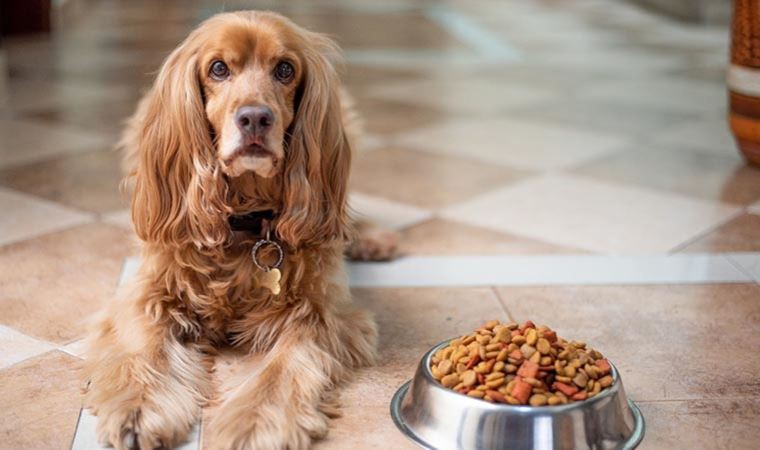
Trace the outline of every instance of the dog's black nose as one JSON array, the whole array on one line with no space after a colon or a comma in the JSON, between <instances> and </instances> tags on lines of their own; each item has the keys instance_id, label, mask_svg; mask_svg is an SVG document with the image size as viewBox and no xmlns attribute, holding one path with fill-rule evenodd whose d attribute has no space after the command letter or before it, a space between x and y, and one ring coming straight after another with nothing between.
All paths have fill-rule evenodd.
<instances>
[{"instance_id":1,"label":"dog's black nose","mask_svg":"<svg viewBox=\"0 0 760 450\"><path fill-rule=\"evenodd\" d=\"M235 121L241 132L253 135L262 135L271 127L274 122L274 115L271 109L266 106L258 105L260 106L246 106L239 108L235 115Z\"/></svg>"}]
</instances>

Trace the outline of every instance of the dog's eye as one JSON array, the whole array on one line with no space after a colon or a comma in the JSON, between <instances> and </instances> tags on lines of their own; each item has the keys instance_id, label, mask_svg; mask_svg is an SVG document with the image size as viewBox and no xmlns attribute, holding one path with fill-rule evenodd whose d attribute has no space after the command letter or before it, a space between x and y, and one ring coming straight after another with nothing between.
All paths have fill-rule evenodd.
<instances>
[{"instance_id":1,"label":"dog's eye","mask_svg":"<svg viewBox=\"0 0 760 450\"><path fill-rule=\"evenodd\" d=\"M213 62L210 68L209 75L213 78L220 81L225 79L229 77L230 72L228 66L223 62L218 60Z\"/></svg>"},{"instance_id":2,"label":"dog's eye","mask_svg":"<svg viewBox=\"0 0 760 450\"><path fill-rule=\"evenodd\" d=\"M286 61L282 61L277 64L275 71L275 76L279 81L283 83L287 83L293 79L295 71L293 65Z\"/></svg>"}]
</instances>

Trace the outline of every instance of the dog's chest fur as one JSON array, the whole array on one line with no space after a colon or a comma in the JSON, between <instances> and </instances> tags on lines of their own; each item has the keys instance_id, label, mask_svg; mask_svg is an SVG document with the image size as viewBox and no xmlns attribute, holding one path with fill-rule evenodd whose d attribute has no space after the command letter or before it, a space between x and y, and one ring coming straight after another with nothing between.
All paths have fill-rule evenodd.
<instances>
[{"instance_id":1,"label":"dog's chest fur","mask_svg":"<svg viewBox=\"0 0 760 450\"><path fill-rule=\"evenodd\" d=\"M215 344L244 344L264 345L274 339L290 320L313 320L312 315L319 315L323 305L314 303L314 299L323 298L330 289L342 288L340 277L333 276L342 265L342 246L338 245L296 251L286 250L282 266L281 292L275 295L261 284L263 272L252 262L251 251L256 239L251 237L243 237L237 240L220 255L213 257L197 253L194 258L185 258L194 262L194 267L184 267L177 273L165 273L166 283L176 294L171 296L180 300L172 306L177 312L173 318L187 339L193 341L208 341ZM261 250L260 255L264 261L269 261L275 256L272 248Z\"/></svg>"}]
</instances>

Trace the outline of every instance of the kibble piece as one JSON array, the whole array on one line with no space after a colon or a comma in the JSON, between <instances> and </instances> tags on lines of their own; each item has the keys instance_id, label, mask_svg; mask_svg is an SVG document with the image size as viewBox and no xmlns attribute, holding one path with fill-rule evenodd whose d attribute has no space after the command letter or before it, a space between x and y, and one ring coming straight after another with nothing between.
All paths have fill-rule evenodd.
<instances>
[{"instance_id":1,"label":"kibble piece","mask_svg":"<svg viewBox=\"0 0 760 450\"><path fill-rule=\"evenodd\" d=\"M585 388L588 382L588 378L586 374L583 372L578 372L574 378L573 379L573 383L580 388Z\"/></svg>"},{"instance_id":2,"label":"kibble piece","mask_svg":"<svg viewBox=\"0 0 760 450\"><path fill-rule=\"evenodd\" d=\"M546 396L541 394L535 394L530 397L529 402L531 406L542 406L547 404L548 400Z\"/></svg>"},{"instance_id":3,"label":"kibble piece","mask_svg":"<svg viewBox=\"0 0 760 450\"><path fill-rule=\"evenodd\" d=\"M536 346L537 350L543 355L548 355L551 349L551 345L548 340L545 339L545 338L541 338L537 340Z\"/></svg>"},{"instance_id":4,"label":"kibble piece","mask_svg":"<svg viewBox=\"0 0 760 450\"><path fill-rule=\"evenodd\" d=\"M474 385L477 381L477 373L472 370L466 370L461 376L462 381L464 385L469 387Z\"/></svg>"},{"instance_id":5,"label":"kibble piece","mask_svg":"<svg viewBox=\"0 0 760 450\"><path fill-rule=\"evenodd\" d=\"M441 382L444 386L448 387L452 387L459 383L460 379L459 380L459 375L455 374L450 374L443 377L442 376Z\"/></svg>"},{"instance_id":6,"label":"kibble piece","mask_svg":"<svg viewBox=\"0 0 760 450\"><path fill-rule=\"evenodd\" d=\"M480 390L475 389L467 392L467 395L471 397L479 398L483 398L485 394L484 392Z\"/></svg>"},{"instance_id":7,"label":"kibble piece","mask_svg":"<svg viewBox=\"0 0 760 450\"><path fill-rule=\"evenodd\" d=\"M505 396L501 393L497 391L492 390L488 390L485 393L495 401L502 403L507 403L507 400Z\"/></svg>"},{"instance_id":8,"label":"kibble piece","mask_svg":"<svg viewBox=\"0 0 760 450\"><path fill-rule=\"evenodd\" d=\"M537 342L538 336L538 334L536 329L529 329L526 334L526 343L531 346L535 346Z\"/></svg>"},{"instance_id":9,"label":"kibble piece","mask_svg":"<svg viewBox=\"0 0 760 450\"><path fill-rule=\"evenodd\" d=\"M452 361L448 360L442 360L438 365L438 370L442 377L443 376L447 375L452 372L453 366L453 365Z\"/></svg>"},{"instance_id":10,"label":"kibble piece","mask_svg":"<svg viewBox=\"0 0 760 450\"><path fill-rule=\"evenodd\" d=\"M520 351L524 357L525 358L530 358L536 351L537 350L526 342L527 343L523 344L520 348Z\"/></svg>"},{"instance_id":11,"label":"kibble piece","mask_svg":"<svg viewBox=\"0 0 760 450\"><path fill-rule=\"evenodd\" d=\"M607 375L608 376L605 376L600 379L598 384L601 385L602 388L606 388L610 386L611 385L613 380L611 376Z\"/></svg>"}]
</instances>

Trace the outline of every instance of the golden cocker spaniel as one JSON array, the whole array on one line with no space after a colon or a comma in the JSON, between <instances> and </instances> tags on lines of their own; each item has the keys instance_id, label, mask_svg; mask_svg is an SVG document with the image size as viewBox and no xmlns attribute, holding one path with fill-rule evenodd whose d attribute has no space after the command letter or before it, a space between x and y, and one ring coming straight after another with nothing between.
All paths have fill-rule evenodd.
<instances>
[{"instance_id":1,"label":"golden cocker spaniel","mask_svg":"<svg viewBox=\"0 0 760 450\"><path fill-rule=\"evenodd\" d=\"M354 368L372 363L375 353L377 328L368 314L352 307L342 261L351 230L345 203L351 151L336 68L337 46L325 36L304 30L278 14L263 12L237 12L217 15L201 24L169 57L129 123L121 144L132 161L132 219L142 247L142 264L136 277L104 310L91 336L85 364L85 403L98 417L98 439L115 447L149 449L172 446L183 441L200 416L202 407L217 396L212 375L215 349L226 346L245 350L251 362L220 400L205 443L217 449L301 449L327 434L332 389Z\"/></svg>"}]
</instances>

